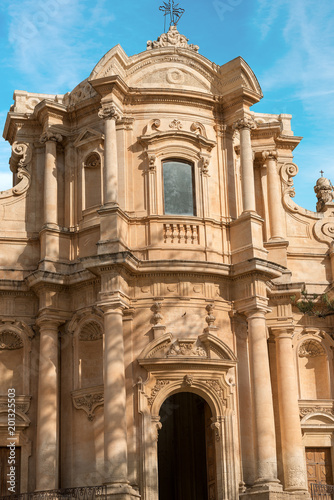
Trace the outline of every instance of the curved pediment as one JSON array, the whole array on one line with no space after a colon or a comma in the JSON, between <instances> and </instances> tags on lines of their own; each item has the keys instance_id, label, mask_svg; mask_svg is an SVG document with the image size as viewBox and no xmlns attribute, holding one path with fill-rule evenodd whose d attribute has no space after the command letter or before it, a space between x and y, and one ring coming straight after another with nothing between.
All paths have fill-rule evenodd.
<instances>
[{"instance_id":1,"label":"curved pediment","mask_svg":"<svg viewBox=\"0 0 334 500\"><path fill-rule=\"evenodd\" d=\"M204 363L235 364L237 360L231 349L220 339L215 335L209 333L205 333L196 338L175 338L170 332L160 337L159 337L148 344L139 357L139 362L142 366L149 365L155 362L160 364L164 362L169 364L173 362L178 364L183 361Z\"/></svg>"},{"instance_id":2,"label":"curved pediment","mask_svg":"<svg viewBox=\"0 0 334 500\"><path fill-rule=\"evenodd\" d=\"M155 46L149 46L147 51L128 57L120 45L115 46L97 63L88 80L97 89L97 81L104 80L105 85L108 78L120 77L128 89L174 89L186 91L194 91L223 96L238 90L251 92L254 96L254 103L262 98L261 88L255 75L246 62L240 57L221 66L216 65L196 51L197 46L189 45L185 41L175 44L162 44Z\"/></svg>"}]
</instances>

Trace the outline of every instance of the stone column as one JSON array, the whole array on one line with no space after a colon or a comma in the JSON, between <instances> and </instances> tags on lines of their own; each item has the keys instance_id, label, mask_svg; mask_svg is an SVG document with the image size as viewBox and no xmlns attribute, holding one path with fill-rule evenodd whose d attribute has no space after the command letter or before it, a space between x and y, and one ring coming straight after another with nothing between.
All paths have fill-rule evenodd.
<instances>
[{"instance_id":1,"label":"stone column","mask_svg":"<svg viewBox=\"0 0 334 500\"><path fill-rule=\"evenodd\" d=\"M57 197L58 193L57 184L57 142L61 142L63 138L61 135L50 130L48 130L40 137L40 142L45 144L45 159L44 182L44 225L58 225L58 219L57 208L58 202Z\"/></svg>"},{"instance_id":2,"label":"stone column","mask_svg":"<svg viewBox=\"0 0 334 500\"><path fill-rule=\"evenodd\" d=\"M251 129L257 128L253 119L246 117L237 121L233 126L240 131L240 150L241 172L242 195L243 205L243 213L248 212L256 212L254 175L253 154L251 143Z\"/></svg>"},{"instance_id":3,"label":"stone column","mask_svg":"<svg viewBox=\"0 0 334 500\"><path fill-rule=\"evenodd\" d=\"M307 478L305 458L305 449L303 445L299 414L297 382L293 354L292 342L293 326L281 327L272 327L271 330L275 337L276 347L277 375L279 408L281 435L282 452L284 476L284 488L288 491L303 491L307 492Z\"/></svg>"},{"instance_id":4,"label":"stone column","mask_svg":"<svg viewBox=\"0 0 334 500\"><path fill-rule=\"evenodd\" d=\"M128 471L127 468L127 442L126 419L126 400L125 377L124 354L123 327L123 308L119 305L110 304L103 306L104 314L104 328L105 332L104 353L104 435L106 480L108 484L120 483L127 484Z\"/></svg>"},{"instance_id":5,"label":"stone column","mask_svg":"<svg viewBox=\"0 0 334 500\"><path fill-rule=\"evenodd\" d=\"M281 196L280 179L277 170L277 151L267 151L262 154L267 166L268 190L268 197L269 215L271 234L270 240L279 240L283 239L283 216L281 208Z\"/></svg>"},{"instance_id":6,"label":"stone column","mask_svg":"<svg viewBox=\"0 0 334 500\"><path fill-rule=\"evenodd\" d=\"M118 206L118 165L117 150L116 127L116 121L119 117L119 115L114 104L110 103L103 106L99 111L98 116L104 120L105 135L104 146L104 158L103 181L104 206Z\"/></svg>"},{"instance_id":7,"label":"stone column","mask_svg":"<svg viewBox=\"0 0 334 500\"><path fill-rule=\"evenodd\" d=\"M59 394L58 333L59 321L52 319L44 318L37 321L40 332L39 376L38 387L37 422L36 447L36 491L57 489L59 486Z\"/></svg>"},{"instance_id":8,"label":"stone column","mask_svg":"<svg viewBox=\"0 0 334 500\"><path fill-rule=\"evenodd\" d=\"M251 380L253 396L253 402L255 437L256 476L255 485L266 487L278 486L277 471L276 442L272 394L267 341L266 320L266 309L257 309L246 312L248 327Z\"/></svg>"}]
</instances>

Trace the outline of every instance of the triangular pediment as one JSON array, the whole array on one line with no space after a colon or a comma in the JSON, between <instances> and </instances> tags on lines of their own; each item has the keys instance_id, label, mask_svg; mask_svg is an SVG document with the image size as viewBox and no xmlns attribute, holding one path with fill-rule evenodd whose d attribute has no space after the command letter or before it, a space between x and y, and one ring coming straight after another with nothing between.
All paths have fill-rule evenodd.
<instances>
[{"instance_id":1,"label":"triangular pediment","mask_svg":"<svg viewBox=\"0 0 334 500\"><path fill-rule=\"evenodd\" d=\"M96 141L100 141L104 139L104 135L97 131L91 128L86 128L86 129L82 131L74 142L75 147L80 147L88 143L90 143Z\"/></svg>"}]
</instances>

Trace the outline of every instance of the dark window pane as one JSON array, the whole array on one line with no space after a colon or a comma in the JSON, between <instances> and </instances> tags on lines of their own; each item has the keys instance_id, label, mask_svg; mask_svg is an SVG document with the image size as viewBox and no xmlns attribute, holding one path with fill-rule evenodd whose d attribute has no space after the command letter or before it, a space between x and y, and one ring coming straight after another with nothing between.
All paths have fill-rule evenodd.
<instances>
[{"instance_id":1,"label":"dark window pane","mask_svg":"<svg viewBox=\"0 0 334 500\"><path fill-rule=\"evenodd\" d=\"M177 161L170 161L163 163L164 198L164 210L165 214L184 215L195 215L195 209L193 183L193 167L189 164Z\"/></svg>"}]
</instances>

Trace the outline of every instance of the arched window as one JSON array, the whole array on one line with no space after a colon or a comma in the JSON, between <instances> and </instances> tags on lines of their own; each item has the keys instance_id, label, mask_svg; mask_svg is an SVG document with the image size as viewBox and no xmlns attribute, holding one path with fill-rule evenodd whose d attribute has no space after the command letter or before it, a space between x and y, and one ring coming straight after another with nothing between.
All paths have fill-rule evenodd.
<instances>
[{"instance_id":1,"label":"arched window","mask_svg":"<svg viewBox=\"0 0 334 500\"><path fill-rule=\"evenodd\" d=\"M164 213L167 215L185 215L196 216L196 209L194 185L194 168L193 164L177 159L170 159L163 162L163 178L164 200Z\"/></svg>"}]
</instances>

